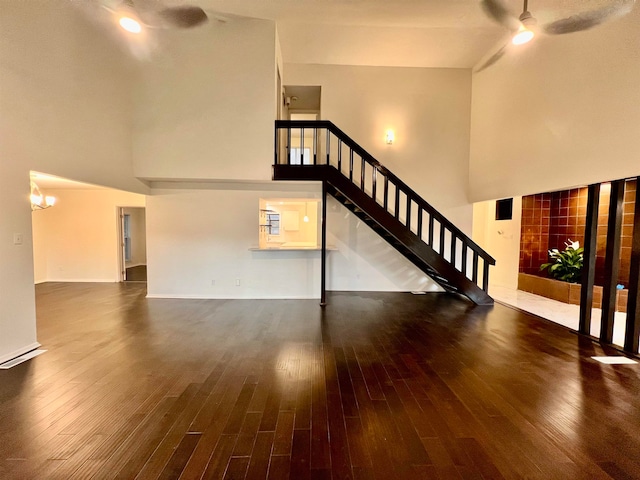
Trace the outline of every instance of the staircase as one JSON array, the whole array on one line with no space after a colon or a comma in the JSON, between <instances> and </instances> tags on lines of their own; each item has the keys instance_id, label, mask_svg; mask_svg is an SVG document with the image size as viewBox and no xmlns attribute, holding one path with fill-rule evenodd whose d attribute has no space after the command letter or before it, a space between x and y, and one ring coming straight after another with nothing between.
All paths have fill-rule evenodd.
<instances>
[{"instance_id":1,"label":"staircase","mask_svg":"<svg viewBox=\"0 0 640 480\"><path fill-rule=\"evenodd\" d=\"M326 191L375 231L392 246L441 286L445 291L464 295L477 305L493 305L493 300L488 294L489 266L496 264L494 259L421 197L330 121L278 121L275 126L275 155L273 173L273 180L322 181Z\"/></svg>"}]
</instances>

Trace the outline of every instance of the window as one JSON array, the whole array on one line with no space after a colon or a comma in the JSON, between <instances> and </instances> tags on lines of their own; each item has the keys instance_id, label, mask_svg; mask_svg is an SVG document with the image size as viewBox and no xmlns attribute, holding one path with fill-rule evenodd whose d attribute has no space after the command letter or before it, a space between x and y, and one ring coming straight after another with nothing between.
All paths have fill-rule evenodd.
<instances>
[{"instance_id":1,"label":"window","mask_svg":"<svg viewBox=\"0 0 640 480\"><path fill-rule=\"evenodd\" d=\"M269 235L275 236L276 235L280 235L280 213L267 213L267 219L268 231Z\"/></svg>"}]
</instances>

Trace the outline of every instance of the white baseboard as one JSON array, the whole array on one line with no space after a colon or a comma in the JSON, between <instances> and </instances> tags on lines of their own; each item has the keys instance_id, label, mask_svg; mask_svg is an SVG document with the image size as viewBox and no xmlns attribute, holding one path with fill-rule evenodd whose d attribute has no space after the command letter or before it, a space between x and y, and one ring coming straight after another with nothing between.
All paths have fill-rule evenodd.
<instances>
[{"instance_id":1,"label":"white baseboard","mask_svg":"<svg viewBox=\"0 0 640 480\"><path fill-rule=\"evenodd\" d=\"M0 364L6 362L38 348L42 345L37 342L31 344L20 348L14 351L0 356Z\"/></svg>"},{"instance_id":2,"label":"white baseboard","mask_svg":"<svg viewBox=\"0 0 640 480\"><path fill-rule=\"evenodd\" d=\"M308 299L319 300L320 296L256 296L246 297L242 296L232 297L227 296L195 295L173 294L147 294L145 298L156 299L194 299L229 300L299 300L297 299L304 300Z\"/></svg>"},{"instance_id":3,"label":"white baseboard","mask_svg":"<svg viewBox=\"0 0 640 480\"><path fill-rule=\"evenodd\" d=\"M102 279L88 279L90 278L74 279L65 278L63 279L47 279L36 283L45 283L49 282L62 283L118 283L118 280L101 278Z\"/></svg>"}]
</instances>

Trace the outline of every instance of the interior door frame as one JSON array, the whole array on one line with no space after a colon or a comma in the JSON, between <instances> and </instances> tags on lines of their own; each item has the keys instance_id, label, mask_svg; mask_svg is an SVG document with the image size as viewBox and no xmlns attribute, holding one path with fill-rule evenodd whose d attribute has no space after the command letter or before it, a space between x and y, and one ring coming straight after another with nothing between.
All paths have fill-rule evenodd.
<instances>
[{"instance_id":1,"label":"interior door frame","mask_svg":"<svg viewBox=\"0 0 640 480\"><path fill-rule=\"evenodd\" d=\"M117 209L117 233L118 231L117 240L118 244L117 248L118 254L118 272L117 281L121 283L126 281L126 267L125 252L124 229L124 209L129 207L118 206Z\"/></svg>"}]
</instances>

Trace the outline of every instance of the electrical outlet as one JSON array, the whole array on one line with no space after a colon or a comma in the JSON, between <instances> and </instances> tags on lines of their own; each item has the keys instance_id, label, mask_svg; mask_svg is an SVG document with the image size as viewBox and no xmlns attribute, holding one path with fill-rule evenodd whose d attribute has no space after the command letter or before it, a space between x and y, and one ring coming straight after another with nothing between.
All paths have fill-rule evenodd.
<instances>
[{"instance_id":1,"label":"electrical outlet","mask_svg":"<svg viewBox=\"0 0 640 480\"><path fill-rule=\"evenodd\" d=\"M211 281L211 286L215 286L215 281L213 278Z\"/></svg>"},{"instance_id":2,"label":"electrical outlet","mask_svg":"<svg viewBox=\"0 0 640 480\"><path fill-rule=\"evenodd\" d=\"M19 233L14 233L13 238L13 244L16 245L22 245L23 243L23 234Z\"/></svg>"},{"instance_id":3,"label":"electrical outlet","mask_svg":"<svg viewBox=\"0 0 640 480\"><path fill-rule=\"evenodd\" d=\"M240 279L236 279L236 286L240 286Z\"/></svg>"}]
</instances>

